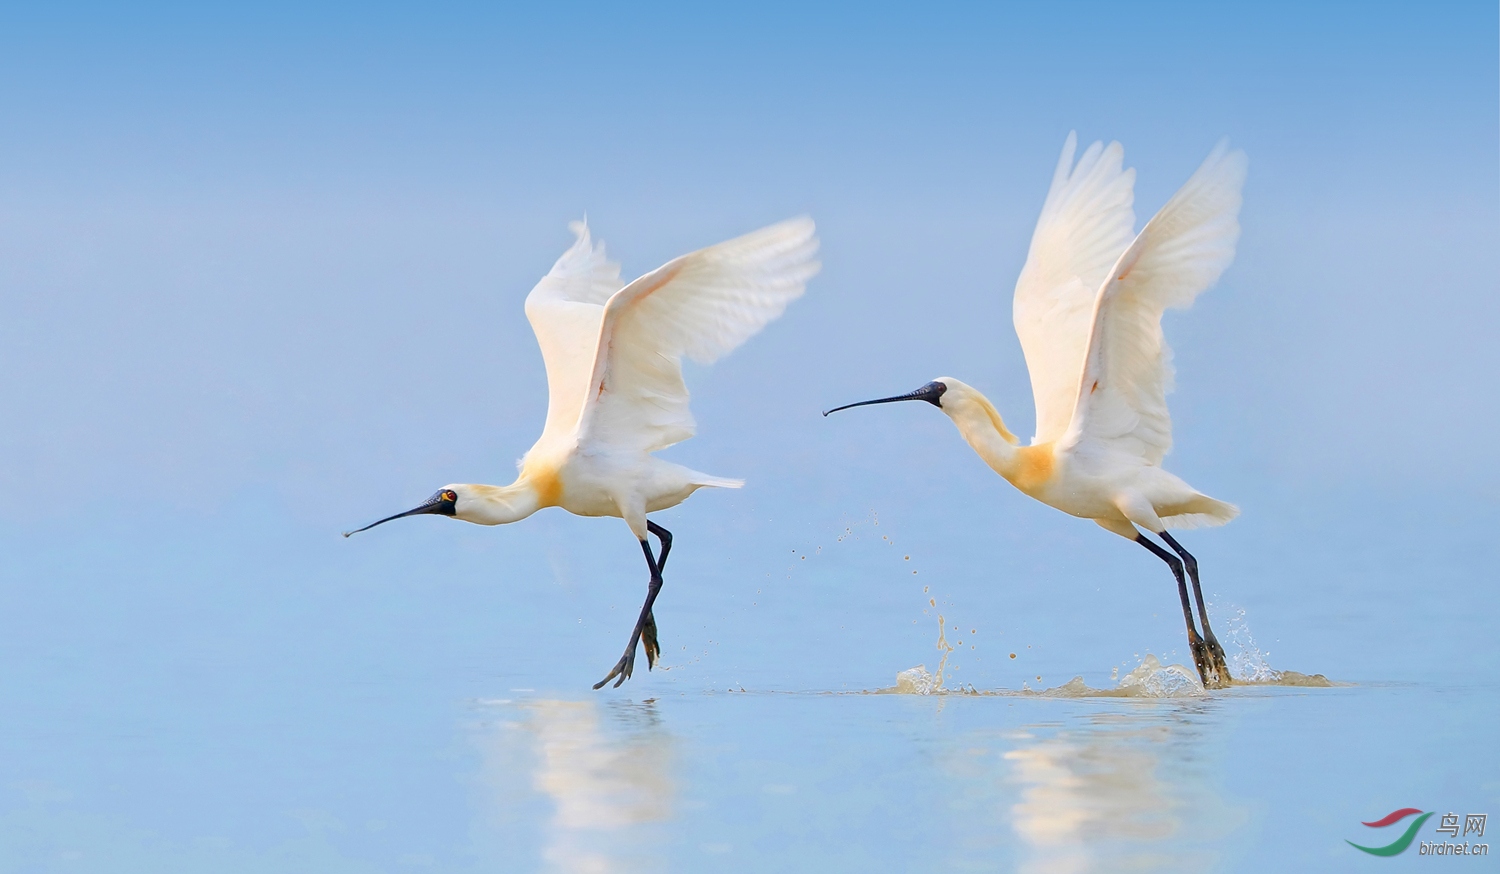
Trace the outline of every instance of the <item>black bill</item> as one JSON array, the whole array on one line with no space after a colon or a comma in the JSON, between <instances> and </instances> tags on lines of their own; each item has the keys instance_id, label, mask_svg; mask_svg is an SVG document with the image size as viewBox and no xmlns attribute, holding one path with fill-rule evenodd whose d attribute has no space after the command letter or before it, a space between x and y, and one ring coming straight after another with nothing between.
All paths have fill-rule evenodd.
<instances>
[{"instance_id":1,"label":"black bill","mask_svg":"<svg viewBox=\"0 0 1500 874\"><path fill-rule=\"evenodd\" d=\"M380 520L362 528L342 533L347 538L353 534L361 532L393 520L414 515L435 514L449 516L455 516L457 493L450 489L446 489L438 492L422 504L415 508Z\"/></svg>"},{"instance_id":2,"label":"black bill","mask_svg":"<svg viewBox=\"0 0 1500 874\"><path fill-rule=\"evenodd\" d=\"M834 412L859 406L916 400L925 401L941 408L940 398L947 388L943 382L933 381L912 392L896 396L853 403L833 408L822 413L825 417Z\"/></svg>"}]
</instances>

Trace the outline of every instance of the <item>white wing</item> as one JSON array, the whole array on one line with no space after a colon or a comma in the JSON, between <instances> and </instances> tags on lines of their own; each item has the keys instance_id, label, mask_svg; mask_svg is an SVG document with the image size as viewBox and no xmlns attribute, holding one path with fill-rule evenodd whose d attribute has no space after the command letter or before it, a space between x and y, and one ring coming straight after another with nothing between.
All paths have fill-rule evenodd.
<instances>
[{"instance_id":1,"label":"white wing","mask_svg":"<svg viewBox=\"0 0 1500 874\"><path fill-rule=\"evenodd\" d=\"M682 355L707 364L731 351L782 313L787 305L802 294L806 283L820 268L813 258L818 245L812 220L799 217L678 258L622 288L606 304L586 404L579 426L580 441L651 453L693 436L695 426L681 369Z\"/></svg>"},{"instance_id":2,"label":"white wing","mask_svg":"<svg viewBox=\"0 0 1500 874\"><path fill-rule=\"evenodd\" d=\"M1074 168L1072 163L1077 134L1068 134L1015 291L1012 318L1027 362L1036 410L1035 443L1055 440L1066 431L1074 410L1097 292L1120 253L1129 245L1133 231L1133 170L1123 169L1123 150L1119 143L1090 145Z\"/></svg>"},{"instance_id":3,"label":"white wing","mask_svg":"<svg viewBox=\"0 0 1500 874\"><path fill-rule=\"evenodd\" d=\"M606 259L603 245L593 248L586 222L574 222L570 226L578 238L529 294L525 303L525 310L543 354L549 389L549 407L541 441L573 433L583 407L604 313L604 304L623 284L619 278L620 266Z\"/></svg>"},{"instance_id":4,"label":"white wing","mask_svg":"<svg viewBox=\"0 0 1500 874\"><path fill-rule=\"evenodd\" d=\"M1117 262L1099 292L1093 315L1091 340L1080 383L1076 388L1076 408L1065 443L1112 453L1121 453L1158 465L1171 446L1171 422L1165 400L1171 381L1170 350L1164 340L1160 323L1165 307L1188 307L1199 293L1212 286L1232 261L1239 232L1238 216L1248 160L1242 151L1229 152L1226 141L1219 144L1192 177L1145 227Z\"/></svg>"}]
</instances>

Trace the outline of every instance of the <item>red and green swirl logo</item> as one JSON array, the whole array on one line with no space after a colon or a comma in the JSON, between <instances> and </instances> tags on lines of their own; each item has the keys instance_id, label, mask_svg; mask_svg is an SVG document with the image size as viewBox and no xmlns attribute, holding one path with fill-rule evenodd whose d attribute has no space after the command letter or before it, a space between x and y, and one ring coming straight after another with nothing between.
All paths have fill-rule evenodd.
<instances>
[{"instance_id":1,"label":"red and green swirl logo","mask_svg":"<svg viewBox=\"0 0 1500 874\"><path fill-rule=\"evenodd\" d=\"M1407 828L1401 836L1391 843L1384 846L1376 847L1363 846L1350 841L1345 841L1357 849L1372 855L1381 856L1393 856L1401 853L1409 847L1423 823L1432 816L1432 812L1424 812L1415 808L1403 808L1392 812L1378 820L1361 823L1365 826L1375 828L1383 828L1398 822L1409 816L1420 814Z\"/></svg>"}]
</instances>

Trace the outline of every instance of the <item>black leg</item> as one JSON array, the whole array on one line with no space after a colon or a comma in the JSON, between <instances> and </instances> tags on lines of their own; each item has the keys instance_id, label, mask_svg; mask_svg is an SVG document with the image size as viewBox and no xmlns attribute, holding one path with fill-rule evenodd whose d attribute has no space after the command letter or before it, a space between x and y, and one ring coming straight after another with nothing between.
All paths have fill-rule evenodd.
<instances>
[{"instance_id":1,"label":"black leg","mask_svg":"<svg viewBox=\"0 0 1500 874\"><path fill-rule=\"evenodd\" d=\"M1194 623L1182 562L1174 555L1150 540L1143 534L1137 534L1137 542L1168 564L1176 580L1187 629L1189 646L1198 672L1205 688L1219 688L1228 683L1221 681L1218 668L1209 649L1197 632Z\"/></svg>"},{"instance_id":2,"label":"black leg","mask_svg":"<svg viewBox=\"0 0 1500 874\"><path fill-rule=\"evenodd\" d=\"M1157 535L1181 556L1192 585L1194 595L1205 640L1214 640L1202 595L1197 560L1168 533L1164 531Z\"/></svg>"},{"instance_id":3,"label":"black leg","mask_svg":"<svg viewBox=\"0 0 1500 874\"><path fill-rule=\"evenodd\" d=\"M1172 576L1178 577L1178 596L1182 601L1182 616L1188 623L1188 648L1193 654L1193 666L1198 668L1205 690L1215 690L1229 686L1229 669L1225 668L1223 650L1216 659L1214 653L1199 635L1199 630L1193 627L1193 609L1188 602L1188 583L1182 572L1182 561L1147 538L1145 534L1136 534L1136 541L1172 568Z\"/></svg>"},{"instance_id":4,"label":"black leg","mask_svg":"<svg viewBox=\"0 0 1500 874\"><path fill-rule=\"evenodd\" d=\"M1155 555L1167 563L1177 582L1183 611L1190 643L1196 643L1199 639L1190 605L1188 592L1182 562L1176 557L1150 540L1143 534L1138 534L1136 541Z\"/></svg>"},{"instance_id":5,"label":"black leg","mask_svg":"<svg viewBox=\"0 0 1500 874\"><path fill-rule=\"evenodd\" d=\"M642 631L642 640L648 661L648 670L652 669L659 658L660 650L658 631L653 613L648 613ZM665 566L672 543L672 535L667 529L648 519L648 532L657 536L660 546L656 567L658 575L664 574Z\"/></svg>"},{"instance_id":6,"label":"black leg","mask_svg":"<svg viewBox=\"0 0 1500 874\"><path fill-rule=\"evenodd\" d=\"M657 569L659 573L664 573L665 567L672 543L672 534L666 529L653 521L647 520L648 532L657 536L660 543L660 553L657 559Z\"/></svg>"},{"instance_id":7,"label":"black leg","mask_svg":"<svg viewBox=\"0 0 1500 874\"><path fill-rule=\"evenodd\" d=\"M662 580L659 566L651 551L648 541L643 539L640 543L651 573L651 577L646 598L624 654L607 676L592 687L597 690L601 688L612 679L618 677L614 685L617 689L632 673L636 649L649 620L653 628L652 607L662 585Z\"/></svg>"},{"instance_id":8,"label":"black leg","mask_svg":"<svg viewBox=\"0 0 1500 874\"><path fill-rule=\"evenodd\" d=\"M1211 629L1201 589L1197 560L1167 532L1163 531L1158 536L1181 556L1191 582L1205 641L1218 662L1217 666L1223 674L1225 679L1229 679L1226 660L1222 648Z\"/></svg>"}]
</instances>

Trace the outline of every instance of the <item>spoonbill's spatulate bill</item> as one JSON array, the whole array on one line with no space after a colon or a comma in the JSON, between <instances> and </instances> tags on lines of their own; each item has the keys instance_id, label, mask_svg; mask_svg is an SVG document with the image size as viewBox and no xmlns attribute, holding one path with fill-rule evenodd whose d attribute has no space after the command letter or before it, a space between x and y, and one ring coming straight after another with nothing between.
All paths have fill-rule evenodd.
<instances>
[{"instance_id":1,"label":"spoonbill's spatulate bill","mask_svg":"<svg viewBox=\"0 0 1500 874\"><path fill-rule=\"evenodd\" d=\"M406 516L434 513L488 526L518 521L545 507L559 507L577 515L622 517L640 543L650 574L647 595L623 656L595 689L616 678L615 687L631 676L637 646L643 639L650 668L660 655L654 608L673 535L646 515L678 504L702 487L739 488L744 481L713 476L656 458L651 454L693 436L695 429L681 367L682 355L705 364L724 356L780 315L819 269L814 222L799 217L675 259L627 285L619 279L619 265L606 259L603 246L593 247L586 224L574 223L577 240L529 294L524 305L542 352L548 379L549 405L542 435L519 463L520 475L512 485L450 484L421 505L358 530ZM658 537L660 554L652 554L648 533Z\"/></svg>"},{"instance_id":2,"label":"spoonbill's spatulate bill","mask_svg":"<svg viewBox=\"0 0 1500 874\"><path fill-rule=\"evenodd\" d=\"M1215 282L1233 259L1247 158L1222 142L1190 179L1137 235L1133 233L1133 170L1124 169L1121 145L1093 143L1074 166L1076 137L1068 136L1015 290L1013 317L1028 367L1036 409L1036 433L1030 446L1021 446L987 397L957 379L943 377L911 393L836 408L921 399L941 408L987 464L1026 495L1137 542L1168 564L1176 579L1193 659L1206 688L1221 688L1231 681L1223 652L1210 627L1201 591L1197 561L1166 529L1224 525L1239 513L1236 507L1201 494L1160 465L1171 444L1171 423L1164 397L1171 380L1170 354L1160 321L1165 307L1185 307ZM1191 582L1203 633L1196 631L1183 568ZM1135 526L1157 535L1171 551L1152 541Z\"/></svg>"}]
</instances>

